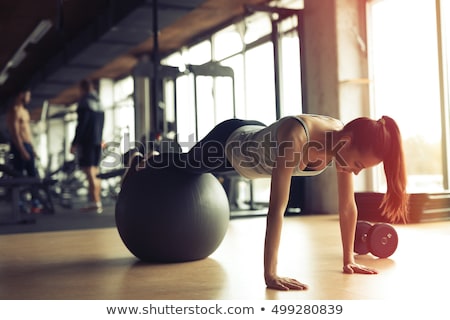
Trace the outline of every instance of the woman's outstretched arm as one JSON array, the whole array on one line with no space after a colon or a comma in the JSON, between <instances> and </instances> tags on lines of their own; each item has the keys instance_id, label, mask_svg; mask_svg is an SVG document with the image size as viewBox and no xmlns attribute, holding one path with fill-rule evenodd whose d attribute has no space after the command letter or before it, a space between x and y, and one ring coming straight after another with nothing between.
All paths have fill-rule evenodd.
<instances>
[{"instance_id":1,"label":"woman's outstretched arm","mask_svg":"<svg viewBox=\"0 0 450 320\"><path fill-rule=\"evenodd\" d=\"M278 140L279 145L283 145L278 151L277 158L272 173L270 198L268 211L264 252L264 276L267 287L280 290L287 290L291 289L298 290L306 290L307 286L292 278L280 277L277 272L278 252L282 229L283 220L289 197L291 179L294 168L300 165L300 156L305 137L298 133L299 127L297 123L294 123L294 130L288 127L284 130L284 126L279 132ZM292 141L292 143L279 143L284 141Z\"/></svg>"},{"instance_id":2,"label":"woman's outstretched arm","mask_svg":"<svg viewBox=\"0 0 450 320\"><path fill-rule=\"evenodd\" d=\"M352 173L344 172L337 172L338 187L339 215L343 255L343 271L346 273L353 273L374 274L378 271L355 263L354 256L354 241L357 218L357 207L354 199L353 178Z\"/></svg>"},{"instance_id":3,"label":"woman's outstretched arm","mask_svg":"<svg viewBox=\"0 0 450 320\"><path fill-rule=\"evenodd\" d=\"M284 213L286 209L289 195L291 176L292 170L277 167L273 169L271 185L271 192L269 208L267 219L264 253L264 275L266 284L268 288L283 290L287 290L291 289L298 290L303 290L307 289L307 286L294 279L278 276L277 271L278 256Z\"/></svg>"}]
</instances>

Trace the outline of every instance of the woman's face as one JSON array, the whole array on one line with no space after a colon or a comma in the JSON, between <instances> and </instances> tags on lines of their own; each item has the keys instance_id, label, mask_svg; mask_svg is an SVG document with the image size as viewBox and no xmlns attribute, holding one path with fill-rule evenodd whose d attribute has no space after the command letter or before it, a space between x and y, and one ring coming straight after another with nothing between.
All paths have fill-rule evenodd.
<instances>
[{"instance_id":1,"label":"woman's face","mask_svg":"<svg viewBox=\"0 0 450 320\"><path fill-rule=\"evenodd\" d=\"M365 154L361 153L352 147L351 143L346 143L339 151L335 156L334 159L337 172L344 172L353 173L356 175L363 169L372 167L380 163L382 160L369 153Z\"/></svg>"}]
</instances>

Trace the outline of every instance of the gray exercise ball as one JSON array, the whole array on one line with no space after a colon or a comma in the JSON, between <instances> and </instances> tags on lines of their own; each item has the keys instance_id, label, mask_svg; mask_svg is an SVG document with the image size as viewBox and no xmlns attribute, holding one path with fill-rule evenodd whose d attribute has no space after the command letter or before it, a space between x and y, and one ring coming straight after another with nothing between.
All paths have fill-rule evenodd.
<instances>
[{"instance_id":1,"label":"gray exercise ball","mask_svg":"<svg viewBox=\"0 0 450 320\"><path fill-rule=\"evenodd\" d=\"M136 173L125 180L117 199L115 214L117 228L122 240L129 251L142 261L155 262L180 262L196 260L205 258L215 251L223 240L228 226L230 214L227 196L220 182L210 173L200 175L187 173L181 170L167 168L163 169L146 168Z\"/></svg>"}]
</instances>

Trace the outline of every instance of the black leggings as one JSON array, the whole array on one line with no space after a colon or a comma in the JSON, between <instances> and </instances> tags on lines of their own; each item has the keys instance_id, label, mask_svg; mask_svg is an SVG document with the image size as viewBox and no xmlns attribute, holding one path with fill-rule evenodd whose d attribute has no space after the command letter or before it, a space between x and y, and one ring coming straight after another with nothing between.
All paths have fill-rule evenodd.
<instances>
[{"instance_id":1,"label":"black leggings","mask_svg":"<svg viewBox=\"0 0 450 320\"><path fill-rule=\"evenodd\" d=\"M159 155L151 157L147 162L148 168L162 168L173 167L193 173L200 174L210 172L224 172L234 170L231 164L227 159L225 149L226 142L230 135L237 129L243 126L251 125L262 126L266 125L258 121L235 119L229 119L219 124L210 131L203 139L198 142L186 153L163 153Z\"/></svg>"}]
</instances>

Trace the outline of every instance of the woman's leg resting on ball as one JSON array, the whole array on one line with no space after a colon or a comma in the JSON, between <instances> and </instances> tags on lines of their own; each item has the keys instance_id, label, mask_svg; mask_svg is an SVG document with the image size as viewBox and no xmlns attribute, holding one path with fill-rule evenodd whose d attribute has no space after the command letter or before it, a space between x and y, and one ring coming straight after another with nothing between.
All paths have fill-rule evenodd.
<instances>
[{"instance_id":1,"label":"woman's leg resting on ball","mask_svg":"<svg viewBox=\"0 0 450 320\"><path fill-rule=\"evenodd\" d=\"M186 153L170 153L152 154L146 157L144 161L138 166L137 170L147 167L158 169L172 167L192 173L196 174L231 171L234 170L231 164L228 160L226 156L225 148L228 137L237 129L243 126L250 125L255 125L266 126L262 123L257 121L234 119L230 119L220 123L216 126L202 139L198 142Z\"/></svg>"},{"instance_id":2,"label":"woman's leg resting on ball","mask_svg":"<svg viewBox=\"0 0 450 320\"><path fill-rule=\"evenodd\" d=\"M148 158L146 162L148 167L159 168L173 167L179 169L192 173L197 174L227 170L228 171L233 169L231 165L228 161L225 154L225 144L230 134L245 123L241 120L235 119L231 119L223 122L214 127L205 137L198 142L186 153L164 153Z\"/></svg>"}]
</instances>

